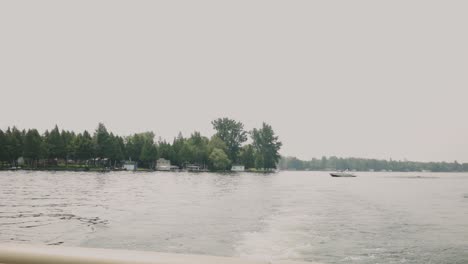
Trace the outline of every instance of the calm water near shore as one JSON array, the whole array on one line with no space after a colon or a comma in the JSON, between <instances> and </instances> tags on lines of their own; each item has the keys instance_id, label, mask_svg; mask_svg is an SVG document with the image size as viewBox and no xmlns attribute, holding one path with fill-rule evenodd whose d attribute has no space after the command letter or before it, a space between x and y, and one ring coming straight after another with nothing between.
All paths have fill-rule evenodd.
<instances>
[{"instance_id":1,"label":"calm water near shore","mask_svg":"<svg viewBox=\"0 0 468 264\"><path fill-rule=\"evenodd\" d=\"M456 173L357 173L358 178L332 178L325 172L282 172L274 174L244 174L137 173L123 172L101 173L59 172L4 172L0 173L0 242L59 244L70 246L131 249L183 253L235 256L264 259L284 259L318 261L324 263L468 263L468 174Z\"/></svg>"}]
</instances>

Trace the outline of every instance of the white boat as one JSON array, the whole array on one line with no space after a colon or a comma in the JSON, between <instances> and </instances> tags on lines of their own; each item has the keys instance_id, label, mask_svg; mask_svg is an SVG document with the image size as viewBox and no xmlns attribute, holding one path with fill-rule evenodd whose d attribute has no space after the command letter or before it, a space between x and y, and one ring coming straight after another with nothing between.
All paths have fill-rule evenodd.
<instances>
[{"instance_id":1,"label":"white boat","mask_svg":"<svg viewBox=\"0 0 468 264\"><path fill-rule=\"evenodd\" d=\"M333 177L355 177L357 176L348 172L334 172L329 174Z\"/></svg>"}]
</instances>

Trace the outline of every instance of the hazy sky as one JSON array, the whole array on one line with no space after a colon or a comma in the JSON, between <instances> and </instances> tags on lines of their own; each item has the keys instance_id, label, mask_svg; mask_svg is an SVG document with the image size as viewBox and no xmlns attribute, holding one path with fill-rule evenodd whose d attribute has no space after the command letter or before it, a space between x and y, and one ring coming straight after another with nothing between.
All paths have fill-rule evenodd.
<instances>
[{"instance_id":1,"label":"hazy sky","mask_svg":"<svg viewBox=\"0 0 468 264\"><path fill-rule=\"evenodd\" d=\"M213 133L210 122L213 118L226 116L243 121L247 129L260 126L263 121L271 124L284 144L281 153L307 159L327 155L423 160L468 161L468 1L375 1L56 1L1 1L0 9L0 129L15 125L24 128L51 129L56 123L61 128L78 131L95 129L98 122L104 122L111 131L121 135L150 130L169 140L180 131L186 136L196 130L208 135Z\"/></svg>"}]
</instances>

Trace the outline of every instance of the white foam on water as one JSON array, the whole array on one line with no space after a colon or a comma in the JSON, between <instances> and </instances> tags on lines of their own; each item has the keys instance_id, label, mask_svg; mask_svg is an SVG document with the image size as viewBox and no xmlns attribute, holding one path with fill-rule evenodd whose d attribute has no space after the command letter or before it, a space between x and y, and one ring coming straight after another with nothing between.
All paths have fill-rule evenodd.
<instances>
[{"instance_id":1,"label":"white foam on water","mask_svg":"<svg viewBox=\"0 0 468 264\"><path fill-rule=\"evenodd\" d=\"M312 247L307 238L310 234L307 222L308 216L300 213L289 210L284 210L276 213L263 221L264 229L254 232L247 232L242 235L241 241L236 245L235 249L239 256L253 259L270 261L279 260L303 260L307 259L306 252L310 252Z\"/></svg>"}]
</instances>

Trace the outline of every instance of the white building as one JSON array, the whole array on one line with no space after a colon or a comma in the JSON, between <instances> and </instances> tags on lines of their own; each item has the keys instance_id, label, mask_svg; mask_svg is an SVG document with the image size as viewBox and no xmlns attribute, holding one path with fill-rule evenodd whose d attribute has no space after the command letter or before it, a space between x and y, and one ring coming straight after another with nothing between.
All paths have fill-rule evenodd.
<instances>
[{"instance_id":1,"label":"white building","mask_svg":"<svg viewBox=\"0 0 468 264\"><path fill-rule=\"evenodd\" d=\"M123 169L129 171L136 171L137 169L137 164L134 162L130 161L126 161L123 165Z\"/></svg>"},{"instance_id":2,"label":"white building","mask_svg":"<svg viewBox=\"0 0 468 264\"><path fill-rule=\"evenodd\" d=\"M19 166L23 166L25 163L25 159L23 157L19 157L17 160L17 165Z\"/></svg>"},{"instance_id":3,"label":"white building","mask_svg":"<svg viewBox=\"0 0 468 264\"><path fill-rule=\"evenodd\" d=\"M166 159L161 158L156 161L156 170L161 171L170 171L171 169L171 164L170 160L166 160Z\"/></svg>"},{"instance_id":4,"label":"white building","mask_svg":"<svg viewBox=\"0 0 468 264\"><path fill-rule=\"evenodd\" d=\"M243 165L233 165L231 169L231 171L237 172L241 172L245 171L245 166Z\"/></svg>"}]
</instances>

